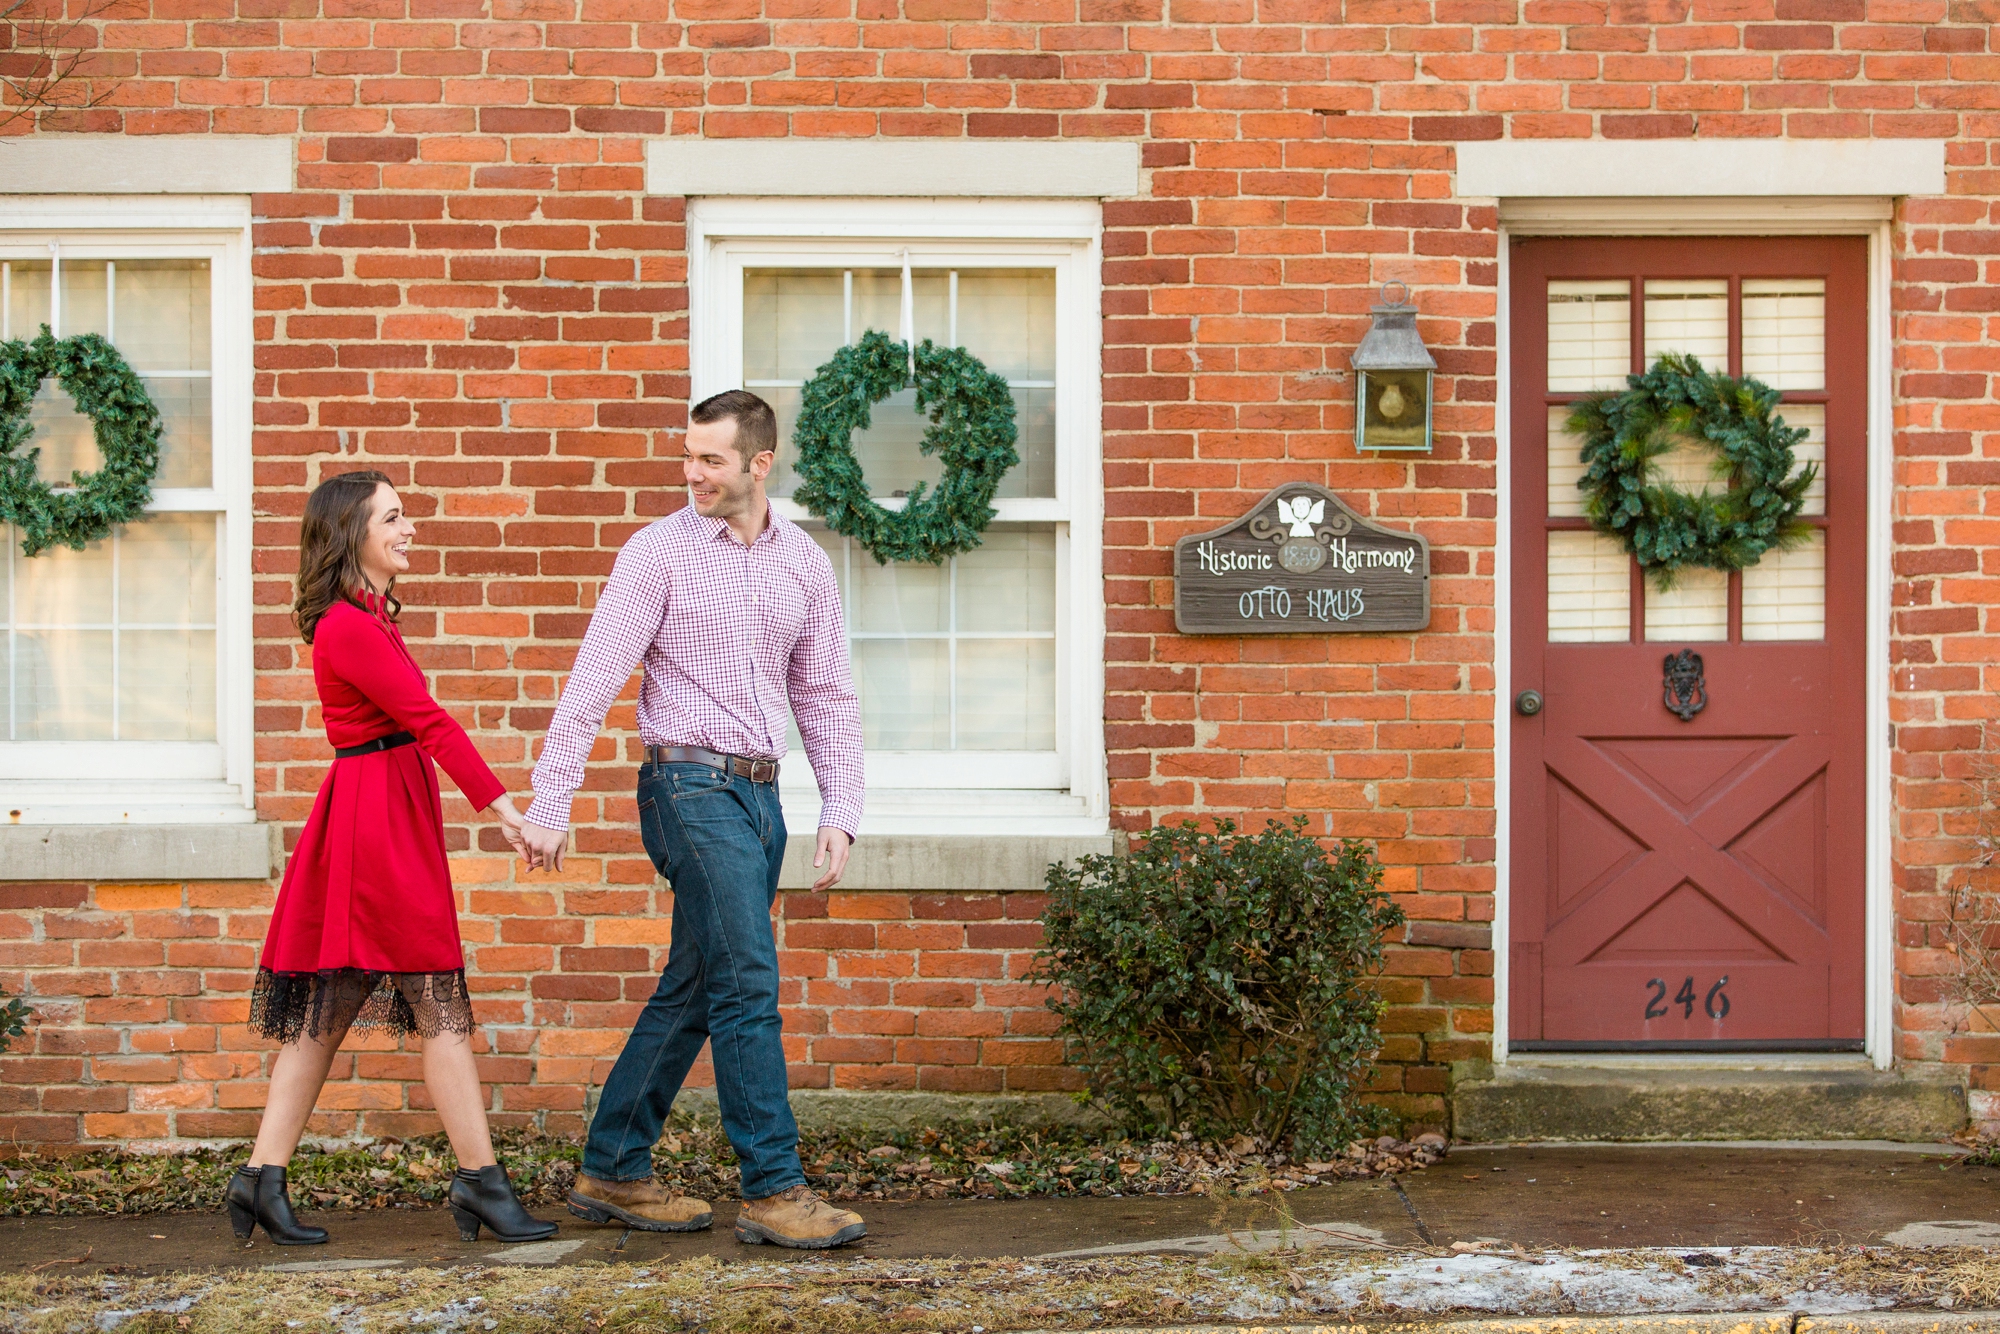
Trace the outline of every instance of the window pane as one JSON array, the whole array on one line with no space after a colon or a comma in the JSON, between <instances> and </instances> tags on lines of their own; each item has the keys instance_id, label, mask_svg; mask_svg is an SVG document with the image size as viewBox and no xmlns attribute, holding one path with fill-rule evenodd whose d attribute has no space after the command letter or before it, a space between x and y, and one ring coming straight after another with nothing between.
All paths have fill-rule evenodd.
<instances>
[{"instance_id":1,"label":"window pane","mask_svg":"<svg viewBox=\"0 0 2000 1334\"><path fill-rule=\"evenodd\" d=\"M1623 388L1630 369L1630 284L1623 280L1603 281L1551 281L1548 290L1549 391L1574 392Z\"/></svg>"},{"instance_id":2,"label":"window pane","mask_svg":"<svg viewBox=\"0 0 2000 1334\"><path fill-rule=\"evenodd\" d=\"M1663 592L1648 578L1645 591L1644 638L1648 641L1720 641L1727 638L1727 575L1723 571L1703 568L1685 568L1678 575L1673 589Z\"/></svg>"},{"instance_id":3,"label":"window pane","mask_svg":"<svg viewBox=\"0 0 2000 1334\"><path fill-rule=\"evenodd\" d=\"M1562 531L1548 534L1548 637L1550 642L1619 642L1629 639L1629 619L1631 558L1616 539L1594 532Z\"/></svg>"},{"instance_id":4,"label":"window pane","mask_svg":"<svg viewBox=\"0 0 2000 1334\"><path fill-rule=\"evenodd\" d=\"M1055 275L1053 269L1028 270L962 270L958 275L957 343L979 357L990 369L1013 380L1055 380Z\"/></svg>"},{"instance_id":5,"label":"window pane","mask_svg":"<svg viewBox=\"0 0 2000 1334\"><path fill-rule=\"evenodd\" d=\"M117 544L119 571L119 621L122 626L178 627L189 626L214 627L215 611L217 524L213 514L157 514L121 530Z\"/></svg>"},{"instance_id":6,"label":"window pane","mask_svg":"<svg viewBox=\"0 0 2000 1334\"><path fill-rule=\"evenodd\" d=\"M861 548L850 570L851 585L848 592L853 634L945 633L950 627L950 592L948 567L896 562L879 564Z\"/></svg>"},{"instance_id":7,"label":"window pane","mask_svg":"<svg viewBox=\"0 0 2000 1334\"><path fill-rule=\"evenodd\" d=\"M21 741L103 741L115 739L112 726L113 638L109 630L17 630L15 634L15 739Z\"/></svg>"},{"instance_id":8,"label":"window pane","mask_svg":"<svg viewBox=\"0 0 2000 1334\"><path fill-rule=\"evenodd\" d=\"M1016 406L1017 453L1021 461L1003 477L995 495L1001 498L1045 497L1055 496L1056 434L1055 414L1056 396L1054 389L1014 388L1012 395Z\"/></svg>"},{"instance_id":9,"label":"window pane","mask_svg":"<svg viewBox=\"0 0 2000 1334\"><path fill-rule=\"evenodd\" d=\"M1055 622L1055 536L1052 524L988 529L982 546L955 559L958 629L965 632L1053 631Z\"/></svg>"},{"instance_id":10,"label":"window pane","mask_svg":"<svg viewBox=\"0 0 2000 1334\"><path fill-rule=\"evenodd\" d=\"M0 262L0 339L31 341L37 336L41 325L51 320L50 297L51 264L47 261L14 261Z\"/></svg>"},{"instance_id":11,"label":"window pane","mask_svg":"<svg viewBox=\"0 0 2000 1334\"><path fill-rule=\"evenodd\" d=\"M109 630L113 612L112 592L113 544L109 537L87 545L81 552L57 546L31 559L21 555L19 530L8 528L8 554L13 569L15 609L18 625L47 628L91 625Z\"/></svg>"},{"instance_id":12,"label":"window pane","mask_svg":"<svg viewBox=\"0 0 2000 1334\"><path fill-rule=\"evenodd\" d=\"M160 467L153 484L161 488L211 486L213 474L212 381L206 376L177 378L145 378L146 389L162 416L163 430Z\"/></svg>"},{"instance_id":13,"label":"window pane","mask_svg":"<svg viewBox=\"0 0 2000 1334\"><path fill-rule=\"evenodd\" d=\"M1586 470L1581 455L1583 438L1568 432L1566 423L1572 409L1567 403L1548 407L1548 440L1547 513L1553 517L1579 517L1585 514L1584 495L1577 485Z\"/></svg>"},{"instance_id":14,"label":"window pane","mask_svg":"<svg viewBox=\"0 0 2000 1334\"><path fill-rule=\"evenodd\" d=\"M944 750L950 747L949 642L943 639L865 639L854 642L853 663L861 705L865 746L895 750Z\"/></svg>"},{"instance_id":15,"label":"window pane","mask_svg":"<svg viewBox=\"0 0 2000 1334\"><path fill-rule=\"evenodd\" d=\"M1728 281L1724 279L1646 280L1645 287L1644 335L1645 363L1649 368L1663 352L1695 354L1710 371L1726 371L1728 350Z\"/></svg>"},{"instance_id":16,"label":"window pane","mask_svg":"<svg viewBox=\"0 0 2000 1334\"><path fill-rule=\"evenodd\" d=\"M7 530L6 568L13 611L5 693L11 704L10 739L17 741L212 740L216 738L216 600L217 520L213 514L152 515L78 552L60 547L31 559L18 553L19 532Z\"/></svg>"},{"instance_id":17,"label":"window pane","mask_svg":"<svg viewBox=\"0 0 2000 1334\"><path fill-rule=\"evenodd\" d=\"M164 427L161 462L153 484L161 488L204 487L213 484L212 382L207 373L210 360L209 268L206 260L63 261L62 335L90 332L106 334L134 368L142 372L174 372L145 376L146 388L161 413ZM70 485L74 472L93 472L103 465L92 424L53 378L42 385L31 411L39 477L54 486ZM8 262L0 273L5 289L5 337L32 338L52 316L48 295L51 270L47 262Z\"/></svg>"},{"instance_id":18,"label":"window pane","mask_svg":"<svg viewBox=\"0 0 2000 1334\"><path fill-rule=\"evenodd\" d=\"M102 455L97 445L91 420L77 411L74 401L54 378L44 380L31 406L29 419L33 430L27 448L38 451L37 476L51 486L70 486L74 473L96 471L102 464Z\"/></svg>"},{"instance_id":19,"label":"window pane","mask_svg":"<svg viewBox=\"0 0 2000 1334\"><path fill-rule=\"evenodd\" d=\"M58 547L30 560L20 554L18 529L4 529L13 588L14 625L11 662L13 706L12 739L18 741L100 741L113 739L112 541L105 539L80 552Z\"/></svg>"},{"instance_id":20,"label":"window pane","mask_svg":"<svg viewBox=\"0 0 2000 1334\"><path fill-rule=\"evenodd\" d=\"M107 265L105 260L74 260L65 258L60 265L62 298L59 328L54 330L58 337L70 337L86 333L94 333L109 339L112 335L107 295Z\"/></svg>"},{"instance_id":21,"label":"window pane","mask_svg":"<svg viewBox=\"0 0 2000 1334\"><path fill-rule=\"evenodd\" d=\"M1789 550L1768 552L1754 565L1743 570L1743 637L1746 641L1811 640L1824 638L1826 577L1824 531L1815 531L1807 544Z\"/></svg>"},{"instance_id":22,"label":"window pane","mask_svg":"<svg viewBox=\"0 0 2000 1334\"><path fill-rule=\"evenodd\" d=\"M840 270L770 270L746 272L744 296L744 373L747 381L770 379L805 381L843 342L843 279Z\"/></svg>"},{"instance_id":23,"label":"window pane","mask_svg":"<svg viewBox=\"0 0 2000 1334\"><path fill-rule=\"evenodd\" d=\"M1780 389L1808 390L1824 388L1825 279L1809 279L1745 279L1742 284L1742 308L1743 372Z\"/></svg>"},{"instance_id":24,"label":"window pane","mask_svg":"<svg viewBox=\"0 0 2000 1334\"><path fill-rule=\"evenodd\" d=\"M967 348L1014 382L1021 463L1002 480L1001 497L1054 496L1056 467L1054 270L956 270L940 269L912 269L915 336ZM871 329L897 336L901 330L901 269L764 269L744 272L744 370L746 386L771 401L779 416L781 447L769 489L772 495L792 496L798 483L791 440L798 413L799 387L841 347ZM920 481L933 488L942 474L942 464L918 449L929 421L915 412L913 389L873 406L870 429L856 433L853 443L874 496L906 495Z\"/></svg>"},{"instance_id":25,"label":"window pane","mask_svg":"<svg viewBox=\"0 0 2000 1334\"><path fill-rule=\"evenodd\" d=\"M1782 404L1778 414L1788 425L1809 430L1807 439L1793 447L1795 462L1799 469L1811 463L1818 465L1818 471L1804 498L1802 514L1818 516L1826 514L1826 408L1823 404Z\"/></svg>"},{"instance_id":26,"label":"window pane","mask_svg":"<svg viewBox=\"0 0 2000 1334\"><path fill-rule=\"evenodd\" d=\"M1049 750L1055 747L1055 682L1053 638L1023 640L959 640L956 667L958 710L956 748L960 750Z\"/></svg>"},{"instance_id":27,"label":"window pane","mask_svg":"<svg viewBox=\"0 0 2000 1334\"><path fill-rule=\"evenodd\" d=\"M861 547L822 529L813 531L840 577L867 744L901 750L1049 750L1055 747L1056 687L1056 525L998 525L987 530L982 546L935 567L921 564L878 564Z\"/></svg>"}]
</instances>

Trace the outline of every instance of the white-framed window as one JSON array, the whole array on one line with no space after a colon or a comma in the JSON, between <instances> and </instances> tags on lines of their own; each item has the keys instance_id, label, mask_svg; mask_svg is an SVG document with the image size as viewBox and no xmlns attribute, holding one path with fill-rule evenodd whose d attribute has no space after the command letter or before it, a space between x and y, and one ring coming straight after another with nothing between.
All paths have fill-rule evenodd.
<instances>
[{"instance_id":1,"label":"white-framed window","mask_svg":"<svg viewBox=\"0 0 2000 1334\"><path fill-rule=\"evenodd\" d=\"M57 337L96 332L111 341L140 375L165 422L161 459L146 517L76 551L60 547L26 558L16 530L0 527L0 808L14 823L197 823L253 820L250 574L250 329L247 198L10 198L0 195L0 339L32 340L46 324ZM39 475L55 486L102 464L91 425L55 380L45 381L33 409Z\"/></svg>"},{"instance_id":2,"label":"white-framed window","mask_svg":"<svg viewBox=\"0 0 2000 1334\"><path fill-rule=\"evenodd\" d=\"M869 797L865 829L877 832L1096 832L1107 824L1102 727L1103 636L1098 205L1047 201L700 200L689 207L693 400L740 385L762 395L778 409L781 445L770 490L779 513L805 526L828 553L840 581L867 750ZM797 484L791 440L802 385L837 349L875 328L898 337L907 268L916 338L966 348L1008 379L1015 396L1021 463L1003 480L983 545L940 566L878 563L863 547L829 530L790 498ZM926 425L909 390L874 407L872 428L854 440L873 494L893 509L919 480L934 486L942 466L917 448ZM818 792L796 740L781 783L787 811L809 829Z\"/></svg>"}]
</instances>

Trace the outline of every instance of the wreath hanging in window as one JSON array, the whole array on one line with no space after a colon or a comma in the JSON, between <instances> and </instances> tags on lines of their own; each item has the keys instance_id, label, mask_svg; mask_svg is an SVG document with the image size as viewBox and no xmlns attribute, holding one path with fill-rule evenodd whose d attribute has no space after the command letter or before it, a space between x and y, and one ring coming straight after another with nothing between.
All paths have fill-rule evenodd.
<instances>
[{"instance_id":1,"label":"wreath hanging in window","mask_svg":"<svg viewBox=\"0 0 2000 1334\"><path fill-rule=\"evenodd\" d=\"M801 483L793 497L832 529L858 542L879 561L935 563L980 546L982 533L996 513L990 504L1005 473L1019 462L1014 402L1007 381L963 348L943 348L926 339L913 348L878 330L839 350L805 385L793 437ZM931 419L919 449L942 460L945 471L934 491L917 482L900 512L888 510L873 498L852 445L852 432L869 428L871 407L915 382L917 407Z\"/></svg>"},{"instance_id":2,"label":"wreath hanging in window","mask_svg":"<svg viewBox=\"0 0 2000 1334\"><path fill-rule=\"evenodd\" d=\"M1691 354L1667 353L1644 375L1629 376L1625 391L1595 395L1574 405L1567 428L1583 438L1585 512L1599 531L1618 538L1663 590L1671 587L1680 571L1691 566L1733 571L1755 565L1767 551L1797 545L1811 530L1799 517L1818 468L1811 464L1795 473L1794 447L1810 434L1773 414L1782 394L1752 377L1739 379L1709 371ZM1656 459L1692 439L1716 449L1715 471L1728 482L1727 490L1689 493L1659 479Z\"/></svg>"},{"instance_id":3,"label":"wreath hanging in window","mask_svg":"<svg viewBox=\"0 0 2000 1334\"><path fill-rule=\"evenodd\" d=\"M138 519L151 499L151 483L158 470L163 422L141 379L110 342L95 333L56 339L46 324L36 340L0 342L0 520L22 529L22 553L31 558L56 545L79 550L116 527ZM96 473L72 473L72 487L58 490L37 476L38 449L26 447L32 435L31 407L43 381L53 375L91 421L104 464Z\"/></svg>"}]
</instances>

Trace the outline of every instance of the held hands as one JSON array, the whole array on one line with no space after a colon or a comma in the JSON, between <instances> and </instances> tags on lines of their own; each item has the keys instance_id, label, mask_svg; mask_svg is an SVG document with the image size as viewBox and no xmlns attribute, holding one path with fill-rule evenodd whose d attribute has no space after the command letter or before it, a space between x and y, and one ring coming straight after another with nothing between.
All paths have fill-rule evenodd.
<instances>
[{"instance_id":1,"label":"held hands","mask_svg":"<svg viewBox=\"0 0 2000 1334\"><path fill-rule=\"evenodd\" d=\"M568 838L568 829L558 831L545 828L532 822L524 822L521 827L521 853L528 870L561 871Z\"/></svg>"},{"instance_id":2,"label":"held hands","mask_svg":"<svg viewBox=\"0 0 2000 1334\"><path fill-rule=\"evenodd\" d=\"M490 806L501 826L501 831L508 844L517 855L525 856L526 852L521 833L524 820L509 796L503 794Z\"/></svg>"},{"instance_id":3,"label":"held hands","mask_svg":"<svg viewBox=\"0 0 2000 1334\"><path fill-rule=\"evenodd\" d=\"M837 884L843 876L848 859L851 840L845 831L835 827L823 826L819 828L813 864L815 869L827 865L826 873L814 883L814 890L826 890Z\"/></svg>"}]
</instances>

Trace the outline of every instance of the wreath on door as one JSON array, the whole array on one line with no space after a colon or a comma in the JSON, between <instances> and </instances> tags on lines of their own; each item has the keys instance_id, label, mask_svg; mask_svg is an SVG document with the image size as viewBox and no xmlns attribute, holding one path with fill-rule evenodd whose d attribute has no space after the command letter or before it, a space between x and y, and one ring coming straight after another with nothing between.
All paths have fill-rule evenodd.
<instances>
[{"instance_id":1,"label":"wreath on door","mask_svg":"<svg viewBox=\"0 0 2000 1334\"><path fill-rule=\"evenodd\" d=\"M1774 415L1782 394L1754 378L1735 378L1709 371L1691 354L1667 353L1644 375L1629 376L1627 390L1591 396L1574 405L1567 428L1583 438L1585 512L1597 529L1619 539L1662 589L1671 587L1680 570L1691 566L1733 571L1755 565L1767 551L1797 545L1811 530L1799 519L1818 466L1795 470L1794 447L1810 434ZM1688 441L1700 441L1716 449L1715 469L1727 489L1689 493L1660 480L1655 460Z\"/></svg>"},{"instance_id":2,"label":"wreath on door","mask_svg":"<svg viewBox=\"0 0 2000 1334\"><path fill-rule=\"evenodd\" d=\"M56 545L77 549L140 517L151 498L151 483L159 465L163 419L140 378L111 343L95 333L56 339L45 324L36 340L0 342L0 520L22 529L22 553L31 558ZM70 487L58 490L37 476L38 448L25 448L33 434L30 410L44 380L53 375L91 420L104 465L93 473L73 472Z\"/></svg>"},{"instance_id":3,"label":"wreath on door","mask_svg":"<svg viewBox=\"0 0 2000 1334\"><path fill-rule=\"evenodd\" d=\"M996 514L990 503L1004 474L1018 463L1014 400L1006 380L964 349L939 347L927 339L912 348L880 331L869 331L857 342L841 348L805 385L793 437L801 483L793 497L832 529L858 542L879 561L936 563L979 546L984 529ZM945 471L934 491L917 482L900 511L891 511L874 500L852 445L852 433L870 427L872 407L915 381L917 410L931 419L920 444L921 452L941 458Z\"/></svg>"}]
</instances>

